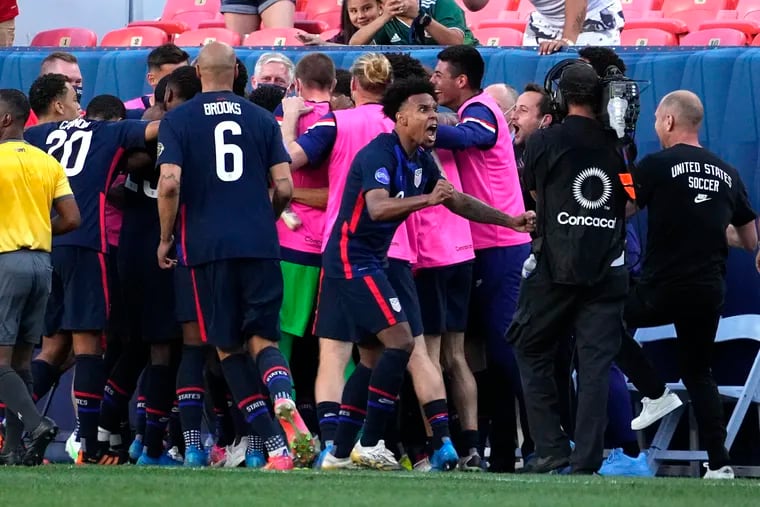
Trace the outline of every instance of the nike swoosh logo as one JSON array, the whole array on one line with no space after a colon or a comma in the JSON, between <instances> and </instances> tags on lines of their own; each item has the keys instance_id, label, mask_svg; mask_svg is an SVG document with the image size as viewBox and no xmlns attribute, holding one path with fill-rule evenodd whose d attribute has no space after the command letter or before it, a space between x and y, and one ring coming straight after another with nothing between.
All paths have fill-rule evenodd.
<instances>
[{"instance_id":1,"label":"nike swoosh logo","mask_svg":"<svg viewBox=\"0 0 760 507\"><path fill-rule=\"evenodd\" d=\"M704 202L711 200L713 198L704 195L702 194L698 195L694 198L694 203L698 204Z\"/></svg>"}]
</instances>

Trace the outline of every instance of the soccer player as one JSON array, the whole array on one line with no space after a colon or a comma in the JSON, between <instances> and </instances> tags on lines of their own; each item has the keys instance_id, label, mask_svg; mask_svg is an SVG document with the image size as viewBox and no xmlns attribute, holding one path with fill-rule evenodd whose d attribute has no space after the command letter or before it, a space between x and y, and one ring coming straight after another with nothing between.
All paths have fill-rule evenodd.
<instances>
[{"instance_id":1,"label":"soccer player","mask_svg":"<svg viewBox=\"0 0 760 507\"><path fill-rule=\"evenodd\" d=\"M320 335L358 344L363 356L378 354L376 337L384 347L371 373L366 414L362 436L351 451L351 461L360 466L381 469L396 469L400 466L382 439L389 418L393 415L404 372L415 344L404 310L385 273L387 252L396 229L412 212L442 203L467 219L525 230L531 228L536 216L532 213L513 217L502 213L469 196L459 193L442 177L435 161L427 151L435 142L437 123L436 105L433 88L427 80L402 80L390 86L382 100L383 113L395 122L394 132L380 135L356 154L347 178L338 215L323 256L324 275L319 298L316 327Z\"/></svg>"},{"instance_id":2,"label":"soccer player","mask_svg":"<svg viewBox=\"0 0 760 507\"><path fill-rule=\"evenodd\" d=\"M525 210L507 120L496 102L480 89L485 67L484 62L479 52L471 46L451 46L438 54L438 61L431 80L436 90L439 103L457 112L460 122L455 126L440 126L435 147L453 150L462 181L463 191L504 212L517 216ZM516 307L523 263L530 253L530 235L485 224L471 224L475 256L468 333L476 339L485 339L493 384L501 386L499 405L504 407L503 420L493 422L509 440L509 447L516 430L513 396L521 396L520 378L512 349L505 341L504 337ZM514 468L513 448L498 447L494 458L501 454L507 471Z\"/></svg>"},{"instance_id":3,"label":"soccer player","mask_svg":"<svg viewBox=\"0 0 760 507\"><path fill-rule=\"evenodd\" d=\"M272 420L253 367L243 348L246 343L273 401L275 413L291 436L310 436L291 397L292 383L289 370L277 344L279 337L279 312L282 300L282 283L275 220L288 204L292 194L289 160L276 122L271 114L233 94L232 87L236 71L234 51L228 45L212 42L202 49L196 63L204 92L165 115L161 123L158 162L161 168L158 195L161 235L157 255L159 263L165 270L177 264L168 257L174 242L173 233L178 212L182 263L190 267L202 339L217 348L225 377L236 402L253 428L265 441L269 469L293 469L293 461L285 441ZM197 139L214 139L213 149L202 143ZM269 197L269 178L274 184L271 205Z\"/></svg>"},{"instance_id":4,"label":"soccer player","mask_svg":"<svg viewBox=\"0 0 760 507\"><path fill-rule=\"evenodd\" d=\"M134 121L112 122L78 118L79 108L74 89L63 75L51 74L38 78L32 85L29 93L31 106L40 120L40 125L24 132L27 142L47 151L61 162L81 209L82 226L77 230L54 239L52 258L54 272L52 290L46 314L45 336L57 335L60 344L73 345L77 369L74 386L80 432L81 450L78 460L83 463L98 463L102 457L98 455L97 442L98 419L105 381L101 337L107 322L109 303L109 291L107 282L105 225L103 221L105 194L113 180L115 170L125 149L144 147L146 140L156 139L158 124Z\"/></svg>"},{"instance_id":5,"label":"soccer player","mask_svg":"<svg viewBox=\"0 0 760 507\"><path fill-rule=\"evenodd\" d=\"M0 334L0 399L6 406L7 431L0 454L0 465L40 465L46 449L59 430L52 419L40 415L30 395L32 383L30 365L34 345L39 342L51 278L50 258L51 234L58 235L74 230L80 224L80 214L71 189L61 166L56 160L23 142L23 127L28 118L30 107L26 98L19 90L0 89L0 114L3 120L0 130L0 149L2 165L0 172L0 199L3 209L0 225L0 318L3 324ZM24 430L30 433L31 440L25 451L20 455L21 436ZM50 219L53 208L57 215Z\"/></svg>"},{"instance_id":6,"label":"soccer player","mask_svg":"<svg viewBox=\"0 0 760 507\"><path fill-rule=\"evenodd\" d=\"M158 83L164 76L168 75L175 69L181 66L187 66L189 63L189 54L171 42L153 49L149 54L147 61L148 71L145 79L154 91ZM130 118L141 118L143 112L154 104L154 94L150 93L130 100L124 103Z\"/></svg>"}]
</instances>

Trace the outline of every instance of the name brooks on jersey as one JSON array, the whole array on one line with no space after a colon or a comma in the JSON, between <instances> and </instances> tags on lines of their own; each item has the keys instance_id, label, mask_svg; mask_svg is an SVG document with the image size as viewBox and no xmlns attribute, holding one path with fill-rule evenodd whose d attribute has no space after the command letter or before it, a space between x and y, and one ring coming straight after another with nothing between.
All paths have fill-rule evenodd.
<instances>
[{"instance_id":1,"label":"name brooks on jersey","mask_svg":"<svg viewBox=\"0 0 760 507\"><path fill-rule=\"evenodd\" d=\"M218 101L220 102L203 103L205 116L232 114L237 115L241 115L241 107L239 103L228 101Z\"/></svg>"},{"instance_id":2,"label":"name brooks on jersey","mask_svg":"<svg viewBox=\"0 0 760 507\"><path fill-rule=\"evenodd\" d=\"M730 189L732 186L732 179L730 175L718 167L714 165L697 162L682 162L671 167L671 177L675 178L681 175L689 173L697 173L715 177L718 179L689 176L688 181L689 188L700 190L704 190L718 192L721 180L727 184Z\"/></svg>"}]
</instances>

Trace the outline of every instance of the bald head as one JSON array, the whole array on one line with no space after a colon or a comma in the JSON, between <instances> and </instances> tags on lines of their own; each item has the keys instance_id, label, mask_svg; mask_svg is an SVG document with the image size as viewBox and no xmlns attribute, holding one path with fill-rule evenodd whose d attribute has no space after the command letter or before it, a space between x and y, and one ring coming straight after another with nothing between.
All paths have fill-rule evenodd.
<instances>
[{"instance_id":1,"label":"bald head","mask_svg":"<svg viewBox=\"0 0 760 507\"><path fill-rule=\"evenodd\" d=\"M704 108L698 96L692 92L687 90L677 90L666 95L660 103L659 108L664 115L671 115L677 127L686 129L699 130L704 116Z\"/></svg>"},{"instance_id":2,"label":"bald head","mask_svg":"<svg viewBox=\"0 0 760 507\"><path fill-rule=\"evenodd\" d=\"M219 85L225 85L229 84L229 88L224 88L232 90L232 84L236 76L236 58L235 53L232 47L226 44L215 41L205 45L200 52L196 61L196 66L203 85L204 92L210 85L219 90Z\"/></svg>"},{"instance_id":3,"label":"bald head","mask_svg":"<svg viewBox=\"0 0 760 507\"><path fill-rule=\"evenodd\" d=\"M494 84L485 88L485 92L489 95L496 101L503 113L505 113L513 108L519 96L517 90L510 86L505 84Z\"/></svg>"}]
</instances>

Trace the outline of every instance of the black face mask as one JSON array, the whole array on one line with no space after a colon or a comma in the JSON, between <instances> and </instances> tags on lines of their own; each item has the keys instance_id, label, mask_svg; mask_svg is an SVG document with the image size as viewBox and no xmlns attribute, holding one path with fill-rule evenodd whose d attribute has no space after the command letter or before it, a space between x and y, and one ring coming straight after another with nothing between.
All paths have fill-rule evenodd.
<instances>
[{"instance_id":1,"label":"black face mask","mask_svg":"<svg viewBox=\"0 0 760 507\"><path fill-rule=\"evenodd\" d=\"M77 100L77 102L81 104L83 92L83 87L81 86L76 86L72 85L73 88L75 92Z\"/></svg>"}]
</instances>

